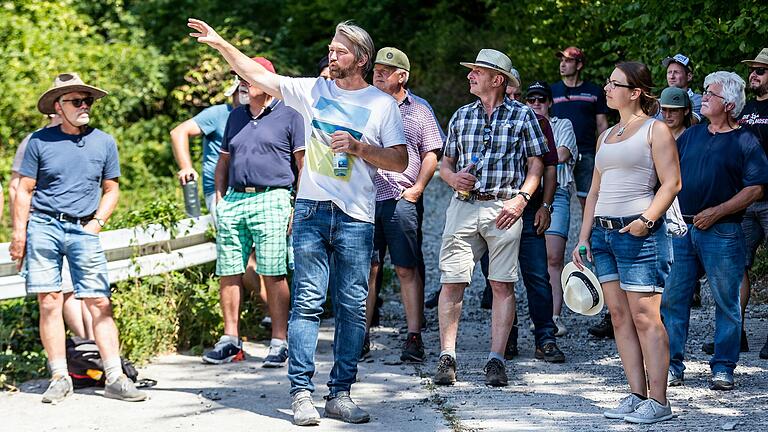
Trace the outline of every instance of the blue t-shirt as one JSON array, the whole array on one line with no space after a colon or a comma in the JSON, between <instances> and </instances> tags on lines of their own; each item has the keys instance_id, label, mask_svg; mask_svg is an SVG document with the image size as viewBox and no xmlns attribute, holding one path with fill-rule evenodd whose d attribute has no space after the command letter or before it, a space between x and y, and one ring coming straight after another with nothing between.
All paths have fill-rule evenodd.
<instances>
[{"instance_id":1,"label":"blue t-shirt","mask_svg":"<svg viewBox=\"0 0 768 432\"><path fill-rule=\"evenodd\" d=\"M91 215L97 210L101 197L102 180L120 178L120 171L117 146L113 137L98 129L91 129L82 135L70 135L63 133L60 126L42 129L34 133L29 141L19 173L23 176L36 179L36 187L32 199L32 209L54 213L63 213L75 217L83 217Z\"/></svg>"},{"instance_id":2,"label":"blue t-shirt","mask_svg":"<svg viewBox=\"0 0 768 432\"><path fill-rule=\"evenodd\" d=\"M226 123L226 128L220 152L230 154L228 177L228 186L233 187L260 186L291 187L296 179L292 167L292 156L294 152L305 149L305 137L304 120L298 112L276 99L258 118L252 118L248 105L238 107L232 111Z\"/></svg>"},{"instance_id":3,"label":"blue t-shirt","mask_svg":"<svg viewBox=\"0 0 768 432\"><path fill-rule=\"evenodd\" d=\"M596 114L607 114L609 110L606 104L605 94L602 88L593 83L585 81L580 85L568 88L562 80L551 85L553 100L551 111L552 116L569 119L573 126L579 152L583 154L595 154L597 133Z\"/></svg>"},{"instance_id":4,"label":"blue t-shirt","mask_svg":"<svg viewBox=\"0 0 768 432\"><path fill-rule=\"evenodd\" d=\"M684 131L677 141L680 160L682 188L678 195L679 203L683 215L694 216L703 210L720 204L729 200L744 188L750 186L768 184L768 160L756 136L744 127L727 133L711 134L705 124L698 124ZM726 216L719 222L741 222L744 211Z\"/></svg>"},{"instance_id":5,"label":"blue t-shirt","mask_svg":"<svg viewBox=\"0 0 768 432\"><path fill-rule=\"evenodd\" d=\"M206 196L214 193L215 189L214 178L216 165L218 161L220 149L228 116L233 109L232 105L226 104L219 104L207 108L201 112L192 119L198 126L203 133L203 152L202 169L203 191Z\"/></svg>"}]
</instances>

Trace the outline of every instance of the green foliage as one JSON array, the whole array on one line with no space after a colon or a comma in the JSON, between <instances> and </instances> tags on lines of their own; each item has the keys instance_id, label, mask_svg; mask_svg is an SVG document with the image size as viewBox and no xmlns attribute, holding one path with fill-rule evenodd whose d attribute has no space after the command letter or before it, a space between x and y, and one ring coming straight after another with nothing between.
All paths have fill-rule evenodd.
<instances>
[{"instance_id":1,"label":"green foliage","mask_svg":"<svg viewBox=\"0 0 768 432\"><path fill-rule=\"evenodd\" d=\"M36 302L32 302L25 299L14 299L0 302L0 391L7 385L36 377L45 372L46 366L46 358L43 352L38 336L38 327L39 313Z\"/></svg>"}]
</instances>

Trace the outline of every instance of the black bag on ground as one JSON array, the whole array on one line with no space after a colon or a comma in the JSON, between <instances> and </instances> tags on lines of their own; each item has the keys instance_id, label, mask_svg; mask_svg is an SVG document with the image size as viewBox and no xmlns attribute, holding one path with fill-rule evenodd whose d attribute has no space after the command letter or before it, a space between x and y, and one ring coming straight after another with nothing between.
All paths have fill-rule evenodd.
<instances>
[{"instance_id":1,"label":"black bag on ground","mask_svg":"<svg viewBox=\"0 0 768 432\"><path fill-rule=\"evenodd\" d=\"M81 338L75 336L66 339L66 355L68 371L73 383L75 389L90 387L104 387L106 376L104 372L103 364L95 341ZM121 358L123 372L135 383L138 377L138 372L129 360Z\"/></svg>"}]
</instances>

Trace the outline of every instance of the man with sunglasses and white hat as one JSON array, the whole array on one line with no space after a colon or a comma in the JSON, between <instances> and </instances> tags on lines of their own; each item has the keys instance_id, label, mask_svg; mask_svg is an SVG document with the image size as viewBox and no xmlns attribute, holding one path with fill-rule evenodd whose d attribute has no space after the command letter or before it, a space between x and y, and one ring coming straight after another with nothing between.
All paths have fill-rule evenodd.
<instances>
[{"instance_id":1,"label":"man with sunglasses and white hat","mask_svg":"<svg viewBox=\"0 0 768 432\"><path fill-rule=\"evenodd\" d=\"M137 389L123 372L119 351L118 331L113 319L106 259L98 235L115 208L119 194L118 180L120 173L117 147L113 137L98 129L88 126L91 108L95 101L107 95L106 91L85 84L76 73L62 73L57 76L52 87L41 96L37 105L42 114L58 114L62 120L61 126L41 129L30 138L19 173L21 177L13 208L13 231L10 254L15 261L24 262L28 292L37 294L40 312L40 337L48 357L52 378L49 386L42 398L43 403L58 403L73 392L72 381L68 374L65 350L65 334L62 310L61 273L63 256L69 261L76 297L84 300L93 318L94 333L106 375L105 397L128 401L144 401L148 396Z\"/></svg>"},{"instance_id":2,"label":"man with sunglasses and white hat","mask_svg":"<svg viewBox=\"0 0 768 432\"><path fill-rule=\"evenodd\" d=\"M469 91L479 99L458 109L451 119L440 174L444 181L457 192L448 207L440 257L441 282L443 286L438 307L440 326L441 352L434 383L441 385L452 385L456 380L456 340L464 290L471 281L473 268L485 251L490 252L489 277L493 293L491 333L491 348L485 368L487 385L504 386L508 383L504 362L504 351L515 314L514 284L517 280L518 257L522 228L521 214L540 183L544 167L542 157L548 150L547 143L534 113L530 108L505 96L508 80L519 88L520 84L510 72L513 63L504 53L490 49L484 49L479 52L475 61L460 64L471 69L468 75Z\"/></svg>"},{"instance_id":3,"label":"man with sunglasses and white hat","mask_svg":"<svg viewBox=\"0 0 768 432\"><path fill-rule=\"evenodd\" d=\"M741 113L738 121L739 125L751 131L757 136L764 151L768 152L768 72L768 48L763 48L759 54L754 59L741 61L749 67L749 73L747 81L747 91L755 95L755 99L747 101ZM768 235L768 201L764 198L755 202L747 208L742 225L744 232L747 249L747 267L751 268L758 246L763 243ZM741 287L740 298L743 317L750 297L751 285L747 271L745 273ZM760 358L768 359L768 339L759 354ZM749 349L742 323L742 351Z\"/></svg>"}]
</instances>

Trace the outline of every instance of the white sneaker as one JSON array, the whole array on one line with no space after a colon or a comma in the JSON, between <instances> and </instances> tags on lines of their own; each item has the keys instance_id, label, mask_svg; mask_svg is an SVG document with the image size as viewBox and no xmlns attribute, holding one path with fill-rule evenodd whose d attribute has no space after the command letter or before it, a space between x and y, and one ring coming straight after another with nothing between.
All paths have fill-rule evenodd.
<instances>
[{"instance_id":1,"label":"white sneaker","mask_svg":"<svg viewBox=\"0 0 768 432\"><path fill-rule=\"evenodd\" d=\"M560 337L565 335L569 332L568 331L566 327L558 315L553 315L553 320L555 324L556 328L555 336Z\"/></svg>"},{"instance_id":2,"label":"white sneaker","mask_svg":"<svg viewBox=\"0 0 768 432\"><path fill-rule=\"evenodd\" d=\"M629 414L633 413L638 405L644 401L634 394L630 394L622 399L621 399L617 407L613 409L608 410L603 413L606 418L613 419L623 419Z\"/></svg>"},{"instance_id":3,"label":"white sneaker","mask_svg":"<svg viewBox=\"0 0 768 432\"><path fill-rule=\"evenodd\" d=\"M293 412L294 424L301 426L316 425L320 425L320 416L317 410L314 406L311 393L306 390L300 390L292 396L292 403L291 407Z\"/></svg>"},{"instance_id":4,"label":"white sneaker","mask_svg":"<svg viewBox=\"0 0 768 432\"><path fill-rule=\"evenodd\" d=\"M643 401L636 407L635 411L625 416L624 420L631 423L635 423L650 424L667 420L673 418L670 402L668 400L665 406L650 398Z\"/></svg>"}]
</instances>

